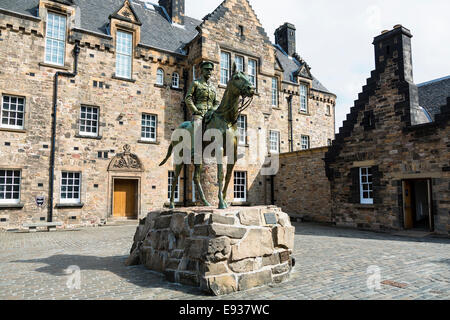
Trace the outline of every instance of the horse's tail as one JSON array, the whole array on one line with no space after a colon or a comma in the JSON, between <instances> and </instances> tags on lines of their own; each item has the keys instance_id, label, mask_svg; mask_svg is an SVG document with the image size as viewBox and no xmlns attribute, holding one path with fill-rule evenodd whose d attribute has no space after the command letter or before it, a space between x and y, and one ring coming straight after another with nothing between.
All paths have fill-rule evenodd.
<instances>
[{"instance_id":1,"label":"horse's tail","mask_svg":"<svg viewBox=\"0 0 450 320\"><path fill-rule=\"evenodd\" d=\"M168 150L166 157L159 165L160 166L162 166L168 161L172 154L174 146L173 147L173 143L171 143Z\"/></svg>"}]
</instances>

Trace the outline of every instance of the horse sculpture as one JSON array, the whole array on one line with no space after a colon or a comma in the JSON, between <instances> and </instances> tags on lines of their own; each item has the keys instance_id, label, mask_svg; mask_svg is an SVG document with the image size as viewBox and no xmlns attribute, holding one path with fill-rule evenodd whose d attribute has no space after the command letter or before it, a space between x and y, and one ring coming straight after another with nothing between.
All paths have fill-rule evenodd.
<instances>
[{"instance_id":1,"label":"horse sculpture","mask_svg":"<svg viewBox=\"0 0 450 320\"><path fill-rule=\"evenodd\" d=\"M237 122L240 113L248 107L252 101L254 93L251 83L243 72L238 72L234 63L233 68L232 76L228 84L222 100L217 110L208 116L205 122L205 131L211 129L215 129L219 130L223 138L223 142L227 141L227 136L233 138L233 161L227 162L227 171L224 185L223 163L219 160L217 166L219 191L218 189L219 209L225 209L229 206L226 202L226 197L227 191L235 164L237 160L238 137ZM204 195L200 180L200 175L202 168L202 164L195 163L194 182L201 200L205 206L210 206ZM170 200L170 209L175 208L174 199L175 192L178 179L184 164L192 164L193 160L191 163L176 164ZM178 127L189 132L192 142L194 135L194 122L185 122ZM164 165L172 155L174 148L183 141L172 141L170 145L165 159L161 162L160 166ZM223 157L227 152L225 142L216 153L216 158ZM194 144L192 144L191 151L192 156L194 153ZM205 145L202 145L202 154L205 147Z\"/></svg>"}]
</instances>

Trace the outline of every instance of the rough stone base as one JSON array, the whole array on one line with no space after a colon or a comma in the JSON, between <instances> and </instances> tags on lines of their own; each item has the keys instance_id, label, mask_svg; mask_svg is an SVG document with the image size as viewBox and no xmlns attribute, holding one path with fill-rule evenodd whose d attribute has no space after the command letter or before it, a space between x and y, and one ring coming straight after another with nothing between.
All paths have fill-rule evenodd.
<instances>
[{"instance_id":1,"label":"rough stone base","mask_svg":"<svg viewBox=\"0 0 450 320\"><path fill-rule=\"evenodd\" d=\"M234 207L224 210L208 208L188 208L150 212L147 217L141 220L136 232L127 265L143 264L148 268L165 274L168 281L194 286L216 295L221 295L287 280L294 264L291 255L293 251L295 228L291 225L289 217L278 208L273 206L262 206L258 207ZM273 213L276 218L276 224L270 225L266 223L265 213Z\"/></svg>"}]
</instances>

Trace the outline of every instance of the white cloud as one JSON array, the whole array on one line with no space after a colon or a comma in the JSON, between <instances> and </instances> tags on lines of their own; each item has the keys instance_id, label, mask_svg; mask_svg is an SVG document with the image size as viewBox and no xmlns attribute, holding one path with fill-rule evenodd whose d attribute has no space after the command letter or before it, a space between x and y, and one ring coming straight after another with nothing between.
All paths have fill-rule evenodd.
<instances>
[{"instance_id":1,"label":"white cloud","mask_svg":"<svg viewBox=\"0 0 450 320\"><path fill-rule=\"evenodd\" d=\"M415 82L419 83L450 75L450 20L447 15L450 10L450 1L446 0L373 0L369 1L349 0L338 1L326 0L309 1L305 0L250 0L251 4L272 41L274 41L273 33L276 28L285 22L292 22L297 27L297 51L312 67L312 73L331 91L338 95L336 121L336 131L340 127L366 81L374 67L374 52L372 42L374 37L380 34L383 29L390 30L397 24L401 24L412 31L413 37L412 41L414 74ZM223 0L186 0L186 15L201 19L220 4Z\"/></svg>"}]
</instances>

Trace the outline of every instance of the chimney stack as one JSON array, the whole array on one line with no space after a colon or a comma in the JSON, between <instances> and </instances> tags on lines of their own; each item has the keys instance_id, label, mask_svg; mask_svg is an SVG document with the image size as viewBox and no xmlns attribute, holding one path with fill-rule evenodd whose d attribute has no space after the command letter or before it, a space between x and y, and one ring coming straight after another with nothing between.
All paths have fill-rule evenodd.
<instances>
[{"instance_id":1,"label":"chimney stack","mask_svg":"<svg viewBox=\"0 0 450 320\"><path fill-rule=\"evenodd\" d=\"M289 23L286 23L281 26L275 31L275 43L281 47L289 56L293 56L296 52L296 29L294 25Z\"/></svg>"},{"instance_id":2,"label":"chimney stack","mask_svg":"<svg viewBox=\"0 0 450 320\"><path fill-rule=\"evenodd\" d=\"M180 25L184 25L185 9L185 0L159 0L159 4L160 6L165 8L165 9L172 21L172 22Z\"/></svg>"}]
</instances>

